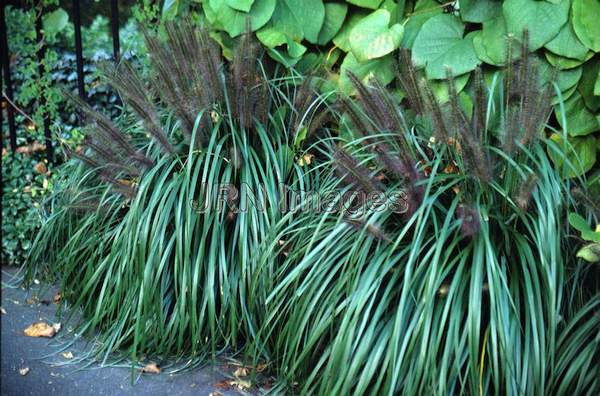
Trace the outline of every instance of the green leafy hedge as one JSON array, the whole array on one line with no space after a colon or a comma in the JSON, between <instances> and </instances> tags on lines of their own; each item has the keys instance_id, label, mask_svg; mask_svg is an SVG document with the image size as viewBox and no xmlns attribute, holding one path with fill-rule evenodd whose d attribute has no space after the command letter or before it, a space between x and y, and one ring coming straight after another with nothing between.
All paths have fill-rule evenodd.
<instances>
[{"instance_id":1,"label":"green leafy hedge","mask_svg":"<svg viewBox=\"0 0 600 396\"><path fill-rule=\"evenodd\" d=\"M451 2L428 0L405 1L385 0L349 0L343 1L301 0L167 0L163 4L163 19L172 19L179 13L191 11L207 22L227 57L231 54L235 38L245 31L248 20L259 41L267 48L270 56L279 62L303 72L324 64L328 70L330 82L347 93L353 93L353 88L345 72L349 70L365 81L373 75L387 85L394 79L395 51L401 47L411 49L414 61L431 81L444 79L449 68L456 79L458 90L470 90L469 75L480 64L489 79L505 62L510 41L513 48L519 48L523 30L529 31L529 46L550 78L553 67L559 70L557 82L565 107L557 105L554 111L558 124L568 130L570 144L577 148L582 160L582 171L588 171L594 167L600 141L594 133L600 130L600 79L599 75L600 25L595 19L600 15L600 2L596 0L554 0L546 1L524 0L466 0ZM441 83L436 93L442 99L447 92ZM511 51L513 58L521 54L517 51ZM553 102L561 102L557 96Z\"/></svg>"}]
</instances>

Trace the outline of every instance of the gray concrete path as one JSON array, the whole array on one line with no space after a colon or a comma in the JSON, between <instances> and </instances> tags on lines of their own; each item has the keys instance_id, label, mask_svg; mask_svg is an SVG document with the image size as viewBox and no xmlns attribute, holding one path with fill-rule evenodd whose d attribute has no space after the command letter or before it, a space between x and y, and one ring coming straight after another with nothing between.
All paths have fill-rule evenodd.
<instances>
[{"instance_id":1,"label":"gray concrete path","mask_svg":"<svg viewBox=\"0 0 600 396\"><path fill-rule=\"evenodd\" d=\"M50 289L34 303L32 299L38 292L39 286L27 291L14 285L13 277L17 270L4 267L2 271L1 326L1 395L13 396L82 395L90 396L95 395L203 395L208 396L248 394L231 385L235 365L219 363L177 374L169 374L167 369L158 374L140 374L136 372L136 382L132 384L132 368L122 367L101 367L95 363L87 368L81 369L82 363L64 365L72 353L74 359L82 355L85 349L85 342L81 340L76 342L65 351L66 357L62 355L59 344L74 339L69 333L69 326L62 327L60 337L56 339L26 337L23 333L24 329L35 322L42 321L53 323L57 321L56 314L57 305L52 302L55 290ZM250 394L257 394L257 391L249 390ZM20 370L28 372L22 376Z\"/></svg>"}]
</instances>

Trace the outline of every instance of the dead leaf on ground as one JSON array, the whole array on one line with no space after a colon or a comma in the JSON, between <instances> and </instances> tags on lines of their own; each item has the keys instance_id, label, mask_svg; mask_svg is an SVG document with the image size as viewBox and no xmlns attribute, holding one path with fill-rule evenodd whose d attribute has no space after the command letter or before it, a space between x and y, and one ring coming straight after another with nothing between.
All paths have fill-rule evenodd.
<instances>
[{"instance_id":1,"label":"dead leaf on ground","mask_svg":"<svg viewBox=\"0 0 600 396\"><path fill-rule=\"evenodd\" d=\"M24 368L19 369L19 373L22 377L23 376L27 375L30 370L28 367L24 367Z\"/></svg>"},{"instance_id":2,"label":"dead leaf on ground","mask_svg":"<svg viewBox=\"0 0 600 396\"><path fill-rule=\"evenodd\" d=\"M72 352L68 351L69 352L63 352L62 355L64 358L69 359L73 359L74 356L73 356Z\"/></svg>"},{"instance_id":3,"label":"dead leaf on ground","mask_svg":"<svg viewBox=\"0 0 600 396\"><path fill-rule=\"evenodd\" d=\"M6 315L7 313L7 311L2 307L0 307L0 310L1 314L2 314Z\"/></svg>"},{"instance_id":4,"label":"dead leaf on ground","mask_svg":"<svg viewBox=\"0 0 600 396\"><path fill-rule=\"evenodd\" d=\"M233 374L236 377L243 377L248 375L249 370L245 367L240 367L236 369Z\"/></svg>"},{"instance_id":5,"label":"dead leaf on ground","mask_svg":"<svg viewBox=\"0 0 600 396\"><path fill-rule=\"evenodd\" d=\"M34 166L34 170L39 174L45 174L48 170L46 164L43 162L39 162Z\"/></svg>"},{"instance_id":6,"label":"dead leaf on ground","mask_svg":"<svg viewBox=\"0 0 600 396\"><path fill-rule=\"evenodd\" d=\"M213 386L220 389L227 390L230 388L230 381L224 380L217 383L213 384Z\"/></svg>"},{"instance_id":7,"label":"dead leaf on ground","mask_svg":"<svg viewBox=\"0 0 600 396\"><path fill-rule=\"evenodd\" d=\"M228 381L231 386L234 386L241 390L246 390L250 388L251 386L251 382L249 381L243 380L238 378L238 379L232 381Z\"/></svg>"},{"instance_id":8,"label":"dead leaf on ground","mask_svg":"<svg viewBox=\"0 0 600 396\"><path fill-rule=\"evenodd\" d=\"M60 332L61 324L57 322L56 324L50 325L44 322L38 322L31 325L24 330L24 335L31 337L43 337L52 338L59 330Z\"/></svg>"},{"instance_id":9,"label":"dead leaf on ground","mask_svg":"<svg viewBox=\"0 0 600 396\"><path fill-rule=\"evenodd\" d=\"M153 363L148 363L142 370L142 372L150 373L155 374L159 374L161 371L157 364Z\"/></svg>"},{"instance_id":10,"label":"dead leaf on ground","mask_svg":"<svg viewBox=\"0 0 600 396\"><path fill-rule=\"evenodd\" d=\"M53 302L56 304L58 304L61 300L62 296L60 292L57 292L53 298Z\"/></svg>"},{"instance_id":11,"label":"dead leaf on ground","mask_svg":"<svg viewBox=\"0 0 600 396\"><path fill-rule=\"evenodd\" d=\"M223 394L219 392L212 392L208 395L211 396L223 396Z\"/></svg>"}]
</instances>

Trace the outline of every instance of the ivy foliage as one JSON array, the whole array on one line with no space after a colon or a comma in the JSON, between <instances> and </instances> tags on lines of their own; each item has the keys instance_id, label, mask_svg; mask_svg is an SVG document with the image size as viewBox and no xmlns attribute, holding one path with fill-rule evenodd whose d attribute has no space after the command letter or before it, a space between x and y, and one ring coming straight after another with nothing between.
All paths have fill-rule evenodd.
<instances>
[{"instance_id":1,"label":"ivy foliage","mask_svg":"<svg viewBox=\"0 0 600 396\"><path fill-rule=\"evenodd\" d=\"M600 3L596 0L465 0L453 2L430 0L213 0L164 0L162 12L163 19L173 19L179 14L191 11L211 28L213 35L221 45L224 55L229 56L235 40L244 30L248 19L259 41L264 45L274 60L305 73L318 66L327 68L330 84L324 87L339 86L345 93L354 94L354 88L345 74L349 70L365 82L374 77L386 85L392 82L395 69L395 51L400 48L411 49L414 62L435 85L449 73L459 81L458 90L471 92L470 73L481 64L488 80L509 58L518 58L520 53L509 48L519 48L524 29L529 33L529 48L535 55L547 79L551 78L553 69L558 69L554 114L559 125L567 131L569 144L586 154L588 166L593 154L595 162L600 126L600 54L600 25L596 20L600 12ZM435 92L442 101L448 90L440 89Z\"/></svg>"}]
</instances>

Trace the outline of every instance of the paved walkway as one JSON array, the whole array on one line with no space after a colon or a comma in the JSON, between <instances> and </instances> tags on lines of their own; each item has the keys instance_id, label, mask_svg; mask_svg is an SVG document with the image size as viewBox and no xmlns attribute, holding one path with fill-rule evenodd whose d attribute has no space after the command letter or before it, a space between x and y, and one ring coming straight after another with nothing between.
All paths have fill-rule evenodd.
<instances>
[{"instance_id":1,"label":"paved walkway","mask_svg":"<svg viewBox=\"0 0 600 396\"><path fill-rule=\"evenodd\" d=\"M122 367L100 367L97 363L81 370L83 363L75 363L64 365L73 354L73 361L84 348L85 341L77 341L66 350L61 351L59 343L74 339L69 334L68 326L62 328L55 339L25 337L22 331L33 323L39 321L44 321L51 324L56 321L56 305L52 301L56 290L50 289L35 302L31 300L38 292L39 286L28 291L14 285L14 277L17 271L11 268L2 268L1 327L1 395L8 396L38 395L42 396L53 395L112 395L199 395L212 396L245 394L230 384L235 367L224 363L193 370L180 374L169 374L167 369L158 374L136 374L136 383L132 384L132 368ZM20 370L27 373L21 376Z\"/></svg>"}]
</instances>

